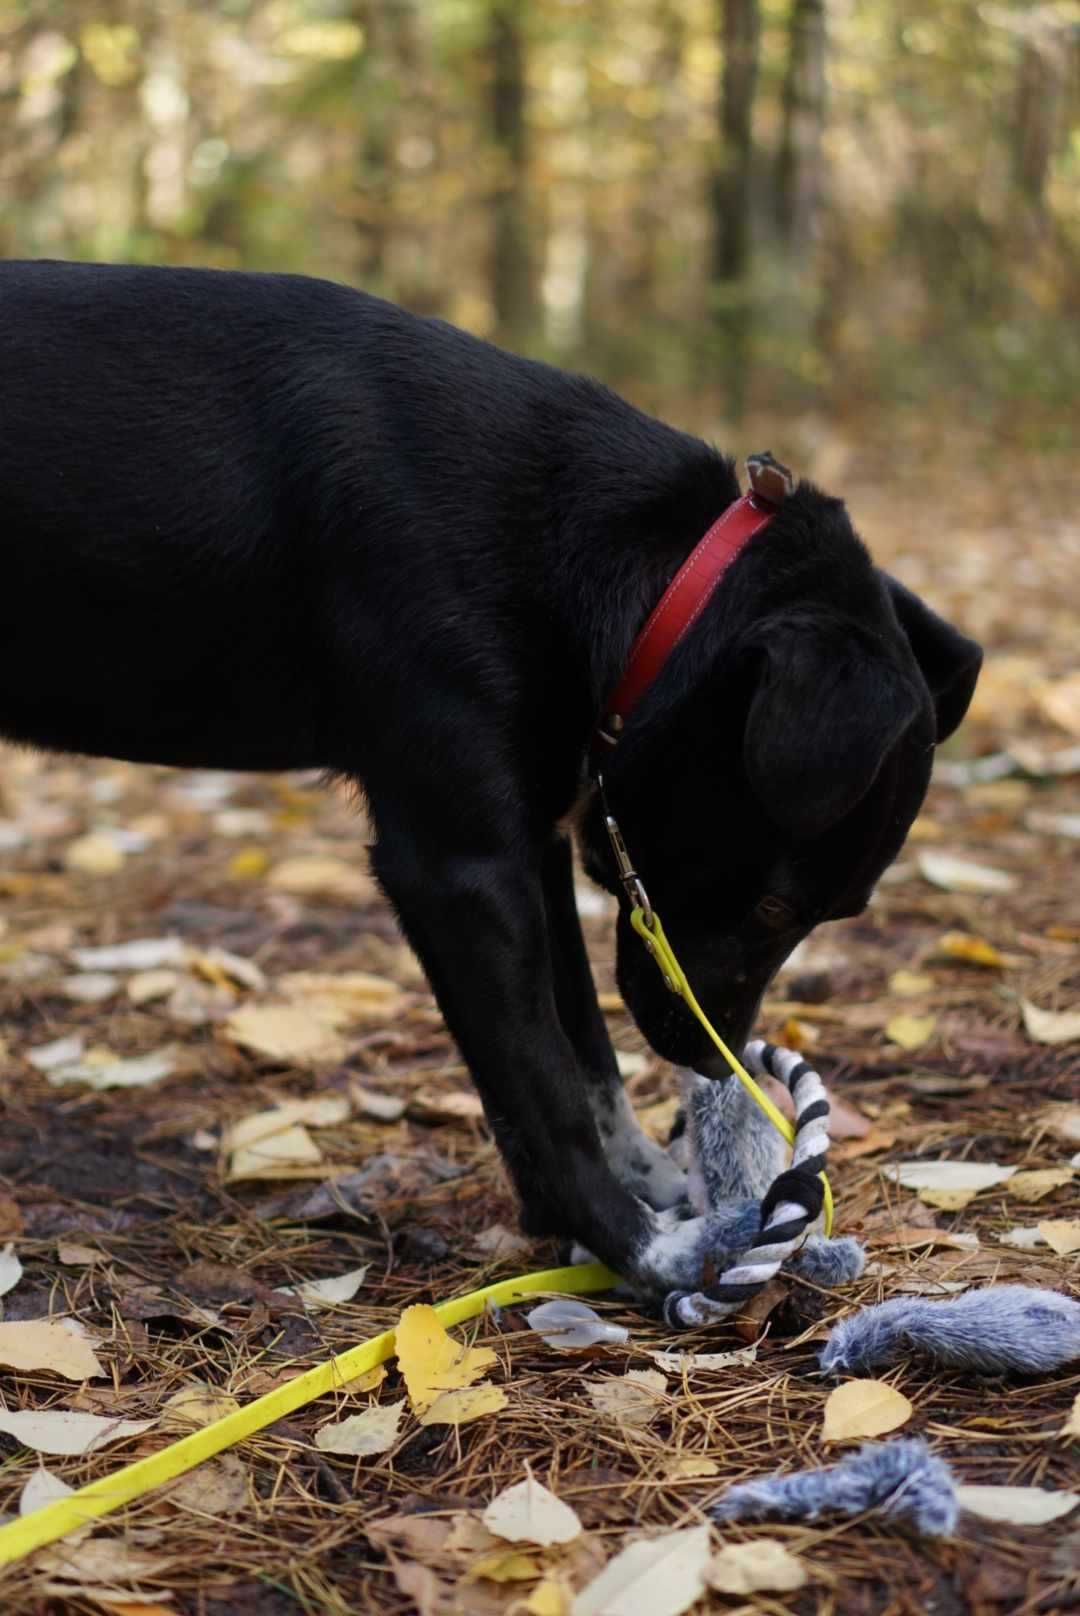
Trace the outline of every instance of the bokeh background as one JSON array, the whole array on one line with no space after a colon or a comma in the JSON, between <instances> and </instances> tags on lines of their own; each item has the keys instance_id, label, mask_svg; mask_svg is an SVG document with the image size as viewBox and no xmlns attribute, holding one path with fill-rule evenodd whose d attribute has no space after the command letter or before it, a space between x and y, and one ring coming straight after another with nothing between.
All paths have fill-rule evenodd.
<instances>
[{"instance_id":1,"label":"bokeh background","mask_svg":"<svg viewBox=\"0 0 1080 1616\"><path fill-rule=\"evenodd\" d=\"M835 419L911 413L943 433L957 423L1041 449L1072 442L1080 374L1080 7L1075 0L398 0L235 0L186 6L170 0L0 0L0 253L298 270L346 280L528 351L591 370L685 424L731 422L747 411Z\"/></svg>"}]
</instances>

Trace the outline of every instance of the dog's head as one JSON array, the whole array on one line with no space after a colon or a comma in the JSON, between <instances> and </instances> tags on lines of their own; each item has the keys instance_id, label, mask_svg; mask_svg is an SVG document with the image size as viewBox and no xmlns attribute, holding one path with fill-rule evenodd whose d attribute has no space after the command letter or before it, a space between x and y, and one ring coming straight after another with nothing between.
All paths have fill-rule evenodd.
<instances>
[{"instance_id":1,"label":"dog's head","mask_svg":"<svg viewBox=\"0 0 1080 1616\"><path fill-rule=\"evenodd\" d=\"M732 567L711 602L632 717L604 772L608 797L642 881L702 1005L727 1043L741 1051L769 981L797 943L822 921L856 914L864 907L881 872L894 859L925 796L935 746L955 729L969 706L982 652L892 577L875 568L841 504L803 483ZM617 941L619 987L639 1027L657 1053L678 1064L720 1072L714 1049L680 1001L670 994L628 919L598 801L592 801L583 823L583 853L588 874L621 899Z\"/></svg>"}]
</instances>

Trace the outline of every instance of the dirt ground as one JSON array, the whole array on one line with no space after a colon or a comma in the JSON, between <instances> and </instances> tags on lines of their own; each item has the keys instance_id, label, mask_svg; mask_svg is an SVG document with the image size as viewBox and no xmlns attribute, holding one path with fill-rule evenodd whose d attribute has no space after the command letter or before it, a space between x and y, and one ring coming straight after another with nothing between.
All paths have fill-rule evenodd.
<instances>
[{"instance_id":1,"label":"dirt ground","mask_svg":"<svg viewBox=\"0 0 1080 1616\"><path fill-rule=\"evenodd\" d=\"M359 1460L319 1451L312 1438L326 1422L402 1395L394 1364L380 1387L322 1399L249 1441L191 1485L152 1494L74 1540L0 1573L5 1612L160 1610L200 1616L277 1616L277 1612L552 1612L633 1537L696 1522L731 1481L836 1458L822 1438L823 1385L814 1358L827 1324L868 1301L1014 1280L1080 1295L1080 1251L1002 1243L1006 1231L1080 1220L1080 1040L1052 1015L1080 1011L1080 912L1076 875L1080 804L1080 489L1065 465L982 454L966 464L913 429L870 457L839 433L806 448L825 482L842 487L875 554L986 643L991 657L972 718L952 745L910 842L863 917L823 929L776 984L762 1030L807 1049L841 1102L831 1165L840 1232L860 1234L872 1260L866 1279L832 1295L792 1281L751 1324L678 1339L618 1303L594 1304L630 1328L629 1344L570 1355L546 1347L515 1308L454 1333L495 1348L506 1407L463 1426L423 1426L407 1411L391 1451ZM498 1241L514 1224L514 1205L459 1057L388 909L365 872L363 819L344 793L308 780L192 774L6 751L0 759L0 1030L3 1034L0 1229L24 1271L0 1302L4 1324L69 1315L87 1329L103 1373L70 1381L45 1368L0 1369L6 1410L64 1408L152 1424L92 1454L52 1457L0 1434L0 1515L11 1515L40 1464L77 1488L175 1437L162 1406L194 1381L243 1401L393 1323L408 1303L439 1300L558 1260L553 1246ZM954 1540L917 1542L872 1521L724 1529L724 1542L777 1536L803 1560L812 1580L798 1592L706 1596L696 1610L786 1613L1051 1612L1080 1606L1080 1512L1036 1529L964 1516ZM1080 1389L1080 1369L990 1382L909 1362L884 1375L914 1406L903 1434L924 1434L965 1482L1078 1487L1078 1439L1059 1434ZM575 1545L528 1551L514 1581L477 1515L527 1464L585 1523ZM609 906L590 893L585 926L634 1103L659 1136L672 1119L670 1071L646 1052L611 988ZM603 1379L654 1366L647 1349L721 1350L758 1340L756 1362L667 1377L646 1422L633 1427L596 1408L589 1395ZM883 1165L919 1156L1060 1171L1016 1194L1007 1181L950 1210L886 1180ZM247 1177L226 1130L285 1099L318 1099ZM367 1266L353 1299L322 1309L276 1289ZM998 892L956 891L955 857L1001 872ZM112 964L74 954L136 939L162 945Z\"/></svg>"}]
</instances>

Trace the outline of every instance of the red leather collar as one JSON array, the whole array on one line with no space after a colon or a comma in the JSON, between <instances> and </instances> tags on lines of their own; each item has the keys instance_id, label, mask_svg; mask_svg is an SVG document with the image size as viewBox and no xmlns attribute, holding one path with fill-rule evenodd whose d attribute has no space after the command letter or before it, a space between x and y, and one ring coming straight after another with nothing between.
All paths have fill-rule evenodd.
<instances>
[{"instance_id":1,"label":"red leather collar","mask_svg":"<svg viewBox=\"0 0 1080 1616\"><path fill-rule=\"evenodd\" d=\"M728 568L748 542L774 518L779 504L757 489L740 497L713 523L671 581L636 638L625 669L609 701L604 719L597 732L597 752L615 746L626 720L702 612Z\"/></svg>"}]
</instances>

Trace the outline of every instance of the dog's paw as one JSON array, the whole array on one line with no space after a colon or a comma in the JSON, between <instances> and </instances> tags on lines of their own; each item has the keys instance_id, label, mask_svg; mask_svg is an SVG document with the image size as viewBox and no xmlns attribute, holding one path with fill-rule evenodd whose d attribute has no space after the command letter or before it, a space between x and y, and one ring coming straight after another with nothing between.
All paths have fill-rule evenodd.
<instances>
[{"instance_id":1,"label":"dog's paw","mask_svg":"<svg viewBox=\"0 0 1080 1616\"><path fill-rule=\"evenodd\" d=\"M604 1153L613 1172L623 1186L655 1211L663 1211L678 1205L688 1195L686 1174L666 1150L645 1134L638 1123L624 1091L620 1089L613 1094L607 1094L594 1098L593 1107Z\"/></svg>"}]
</instances>

